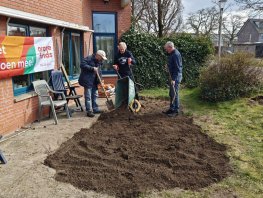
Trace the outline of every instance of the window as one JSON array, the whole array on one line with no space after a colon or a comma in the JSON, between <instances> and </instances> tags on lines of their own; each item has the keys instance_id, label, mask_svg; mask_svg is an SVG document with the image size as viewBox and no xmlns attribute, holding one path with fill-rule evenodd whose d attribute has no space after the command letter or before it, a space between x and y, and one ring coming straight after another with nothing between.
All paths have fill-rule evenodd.
<instances>
[{"instance_id":1,"label":"window","mask_svg":"<svg viewBox=\"0 0 263 198\"><path fill-rule=\"evenodd\" d=\"M263 42L263 34L260 34L259 41L259 42Z\"/></svg>"},{"instance_id":2,"label":"window","mask_svg":"<svg viewBox=\"0 0 263 198\"><path fill-rule=\"evenodd\" d=\"M32 81L39 79L44 79L48 81L49 78L48 71L44 71L46 72L41 72L37 73L24 75L18 76L13 77L13 85L14 95L17 96L28 92L33 90L32 83ZM46 28L30 26L29 25L25 25L9 23L8 28L8 36L27 36L42 37L47 35L47 33Z\"/></svg>"},{"instance_id":3,"label":"window","mask_svg":"<svg viewBox=\"0 0 263 198\"><path fill-rule=\"evenodd\" d=\"M104 62L102 69L102 73L105 74L113 74L114 72L112 65L113 65L114 58L115 54L115 50L117 46L116 21L116 14L114 13L102 13L96 12L94 13L93 14L93 21L94 37L93 35L94 41L94 53L98 50L104 50L106 53L108 60Z\"/></svg>"},{"instance_id":4,"label":"window","mask_svg":"<svg viewBox=\"0 0 263 198\"><path fill-rule=\"evenodd\" d=\"M8 26L8 35L11 36L26 36L27 34L26 30L28 29L24 26L12 25L13 26Z\"/></svg>"},{"instance_id":5,"label":"window","mask_svg":"<svg viewBox=\"0 0 263 198\"><path fill-rule=\"evenodd\" d=\"M103 71L112 71L112 67L114 59L114 37L112 36L96 36L95 40L96 46L95 46L97 50L100 49L104 50L106 52L108 60L104 61Z\"/></svg>"},{"instance_id":6,"label":"window","mask_svg":"<svg viewBox=\"0 0 263 198\"><path fill-rule=\"evenodd\" d=\"M34 27L29 27L30 29L30 36L35 37L45 37L46 35L46 29L42 28Z\"/></svg>"},{"instance_id":7,"label":"window","mask_svg":"<svg viewBox=\"0 0 263 198\"><path fill-rule=\"evenodd\" d=\"M82 56L82 52L81 54L82 49L81 42L81 34L79 33L69 32L65 32L63 40L63 49L62 60L66 70L68 74L70 79L77 79L80 73L80 63Z\"/></svg>"},{"instance_id":8,"label":"window","mask_svg":"<svg viewBox=\"0 0 263 198\"><path fill-rule=\"evenodd\" d=\"M115 21L115 14L99 13L94 13L93 16L93 23L94 31L97 33L114 33L116 32Z\"/></svg>"}]
</instances>

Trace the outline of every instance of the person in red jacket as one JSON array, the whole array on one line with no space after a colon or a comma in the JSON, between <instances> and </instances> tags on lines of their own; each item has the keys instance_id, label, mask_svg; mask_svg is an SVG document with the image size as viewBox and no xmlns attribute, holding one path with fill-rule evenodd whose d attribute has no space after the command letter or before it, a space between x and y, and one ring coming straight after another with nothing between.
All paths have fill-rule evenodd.
<instances>
[{"instance_id":1,"label":"person in red jacket","mask_svg":"<svg viewBox=\"0 0 263 198\"><path fill-rule=\"evenodd\" d=\"M131 73L130 66L136 64L136 61L133 55L130 51L127 50L127 46L126 43L122 42L120 42L118 46L118 50L119 50L116 56L115 56L113 68L121 75L118 77L123 78L128 76L131 77Z\"/></svg>"}]
</instances>

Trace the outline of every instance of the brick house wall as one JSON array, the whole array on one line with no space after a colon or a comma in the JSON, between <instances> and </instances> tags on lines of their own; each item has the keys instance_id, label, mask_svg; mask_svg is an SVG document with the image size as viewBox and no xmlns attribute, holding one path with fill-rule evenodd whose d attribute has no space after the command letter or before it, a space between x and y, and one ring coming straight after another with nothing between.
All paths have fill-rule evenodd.
<instances>
[{"instance_id":1,"label":"brick house wall","mask_svg":"<svg viewBox=\"0 0 263 198\"><path fill-rule=\"evenodd\" d=\"M105 4L106 3L100 3L103 1L99 1L95 3L94 4L92 0L88 1L93 3L88 5L91 9L89 11L89 16L92 16L92 11L103 12L115 12L117 13L118 21L118 38L120 38L123 33L127 31L130 27L131 21L131 16L130 18L131 12L131 7L129 6L124 7L126 8L121 8L121 5L120 0L110 0L110 2ZM90 27L92 27L92 19L91 17L87 17L87 22Z\"/></svg>"},{"instance_id":2,"label":"brick house wall","mask_svg":"<svg viewBox=\"0 0 263 198\"><path fill-rule=\"evenodd\" d=\"M103 1L85 0L71 0L65 1L59 0L37 1L19 0L21 1L7 0L0 0L0 6L6 7L26 12L48 17L82 25L87 26L92 29L92 11L112 12L116 12L118 19L118 39L126 31L130 28L131 21L130 17L131 13L131 6L126 6L125 8L121 8L120 0L111 0L108 4L104 4ZM14 96L12 78L0 80L0 134L6 134L14 131L27 124L31 123L37 119L38 107L38 100L36 96L32 97L16 102L16 97ZM54 44L55 57L57 57L56 41L60 47L61 45L61 33L62 27L48 25L48 31L53 38ZM0 35L6 35L6 25L7 17L0 15ZM83 42L88 44L91 32L83 32ZM116 77L105 78L106 82L113 83L116 81ZM88 46L83 48L83 55L86 56ZM93 45L91 41L89 48L91 53L93 49ZM83 93L83 89L80 88L76 91L80 94ZM56 69L57 67L57 59L56 61Z\"/></svg>"},{"instance_id":3,"label":"brick house wall","mask_svg":"<svg viewBox=\"0 0 263 198\"><path fill-rule=\"evenodd\" d=\"M66 0L68 1L60 0L52 0L42 1L30 0L32 1L26 0L18 0L20 1L14 0L1 0L0 2L0 6L2 6L22 11L30 13L48 17L61 20L78 24L83 24L83 12L82 7L83 1L77 0Z\"/></svg>"}]
</instances>

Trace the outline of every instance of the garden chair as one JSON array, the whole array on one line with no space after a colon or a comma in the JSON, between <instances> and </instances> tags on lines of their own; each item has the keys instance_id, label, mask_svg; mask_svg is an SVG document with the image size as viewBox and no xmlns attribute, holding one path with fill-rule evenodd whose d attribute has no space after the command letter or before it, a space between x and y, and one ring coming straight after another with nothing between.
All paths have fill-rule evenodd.
<instances>
[{"instance_id":1,"label":"garden chair","mask_svg":"<svg viewBox=\"0 0 263 198\"><path fill-rule=\"evenodd\" d=\"M39 116L38 120L40 121L41 120L41 116L42 110L44 106L48 106L51 108L54 120L55 120L55 124L58 124L57 116L56 113L55 108L60 107L64 107L64 109L66 112L68 118L72 117L71 116L69 112L69 108L68 107L66 98L63 92L60 92L52 90L49 86L45 80L38 80L33 82L33 86L35 91L38 96L39 100ZM62 96L62 100L53 100L50 94L51 93L55 94L59 94Z\"/></svg>"},{"instance_id":2,"label":"garden chair","mask_svg":"<svg viewBox=\"0 0 263 198\"><path fill-rule=\"evenodd\" d=\"M68 104L69 100L74 100L75 103L78 109L79 107L82 112L83 110L83 109L81 105L80 98L83 96L81 95L77 95L75 89L75 87L68 87L69 89L69 94L67 94L67 88L65 86L63 79L63 75L61 71L52 71L51 74L51 83L54 91L64 92L65 96ZM57 93L56 95L56 99L58 97Z\"/></svg>"},{"instance_id":3,"label":"garden chair","mask_svg":"<svg viewBox=\"0 0 263 198\"><path fill-rule=\"evenodd\" d=\"M6 164L7 162L7 161L4 156L3 152L0 150L0 161L1 163ZM3 136L1 134L0 136L0 140L1 140Z\"/></svg>"},{"instance_id":4,"label":"garden chair","mask_svg":"<svg viewBox=\"0 0 263 198\"><path fill-rule=\"evenodd\" d=\"M7 164L7 160L5 159L4 155L0 149L0 162L4 164Z\"/></svg>"},{"instance_id":5,"label":"garden chair","mask_svg":"<svg viewBox=\"0 0 263 198\"><path fill-rule=\"evenodd\" d=\"M70 81L66 70L63 64L62 65L61 63L60 68L64 76L67 83L67 87L68 87L70 91L69 94L70 95L72 94L77 95L75 88L80 87L79 85L72 85Z\"/></svg>"},{"instance_id":6,"label":"garden chair","mask_svg":"<svg viewBox=\"0 0 263 198\"><path fill-rule=\"evenodd\" d=\"M69 88L69 94L67 95L73 95L71 94L78 95L76 92L76 88L81 86L77 85L72 85L70 81L66 70L63 64L60 64L60 68L64 76L67 83L67 87Z\"/></svg>"}]
</instances>

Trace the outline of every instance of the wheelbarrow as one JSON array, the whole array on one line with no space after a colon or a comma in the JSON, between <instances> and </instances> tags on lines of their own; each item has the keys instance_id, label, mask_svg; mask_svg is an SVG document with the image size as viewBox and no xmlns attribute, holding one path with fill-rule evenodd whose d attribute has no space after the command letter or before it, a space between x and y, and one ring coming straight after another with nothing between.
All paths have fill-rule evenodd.
<instances>
[{"instance_id":1,"label":"wheelbarrow","mask_svg":"<svg viewBox=\"0 0 263 198\"><path fill-rule=\"evenodd\" d=\"M136 90L134 81L129 78L131 77L126 77L119 79L117 82L115 96L115 107L116 109L121 108L129 107L129 108L131 111L136 113L140 111L141 105L139 101L138 100L138 95Z\"/></svg>"}]
</instances>

